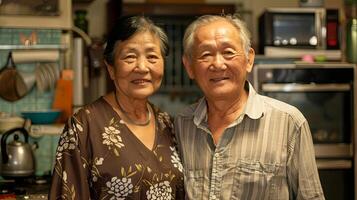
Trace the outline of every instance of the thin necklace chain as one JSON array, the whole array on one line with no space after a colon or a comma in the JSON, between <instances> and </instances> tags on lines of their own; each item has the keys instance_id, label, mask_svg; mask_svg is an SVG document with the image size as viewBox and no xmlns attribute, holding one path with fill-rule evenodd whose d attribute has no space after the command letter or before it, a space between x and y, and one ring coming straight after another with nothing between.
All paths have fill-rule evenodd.
<instances>
[{"instance_id":1,"label":"thin necklace chain","mask_svg":"<svg viewBox=\"0 0 357 200\"><path fill-rule=\"evenodd\" d=\"M147 117L146 115L147 120L144 122L137 122L133 120L129 117L127 112L123 109L118 100L117 96L117 92L116 91L114 92L115 98L114 96L115 100L115 101L117 105L122 112L127 121L132 124L139 126L146 126L150 123L151 119L151 114L150 109L148 103L147 106Z\"/></svg>"}]
</instances>

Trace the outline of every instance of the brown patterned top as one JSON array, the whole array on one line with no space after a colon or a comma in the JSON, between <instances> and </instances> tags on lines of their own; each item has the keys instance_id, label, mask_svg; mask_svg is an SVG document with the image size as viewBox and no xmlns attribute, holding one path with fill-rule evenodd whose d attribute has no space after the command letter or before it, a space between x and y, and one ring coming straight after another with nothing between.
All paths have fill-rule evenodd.
<instances>
[{"instance_id":1,"label":"brown patterned top","mask_svg":"<svg viewBox=\"0 0 357 200\"><path fill-rule=\"evenodd\" d=\"M102 97L96 101L89 105L84 107L71 118L66 125L59 142L56 155L56 162L53 174L52 182L49 199L111 199L109 200L120 199L184 199L183 184L182 165L180 159L176 150L172 132L172 123L168 114L161 111L157 108L153 106L154 113L156 121L156 135L153 150L148 149L128 128L125 123L113 109L109 103Z\"/></svg>"}]
</instances>

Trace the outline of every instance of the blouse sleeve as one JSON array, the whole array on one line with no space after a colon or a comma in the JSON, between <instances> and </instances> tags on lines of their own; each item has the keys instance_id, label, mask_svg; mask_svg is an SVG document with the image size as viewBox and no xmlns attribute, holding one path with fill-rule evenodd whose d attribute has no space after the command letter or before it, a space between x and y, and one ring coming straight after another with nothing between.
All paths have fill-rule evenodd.
<instances>
[{"instance_id":1,"label":"blouse sleeve","mask_svg":"<svg viewBox=\"0 0 357 200\"><path fill-rule=\"evenodd\" d=\"M90 187L88 179L90 172L88 168L88 151L87 149L89 145L86 145L86 130L83 130L83 123L78 120L74 115L66 125L60 137L56 153L56 159L52 179L51 187L49 195L49 200L60 199L90 199Z\"/></svg>"}]
</instances>

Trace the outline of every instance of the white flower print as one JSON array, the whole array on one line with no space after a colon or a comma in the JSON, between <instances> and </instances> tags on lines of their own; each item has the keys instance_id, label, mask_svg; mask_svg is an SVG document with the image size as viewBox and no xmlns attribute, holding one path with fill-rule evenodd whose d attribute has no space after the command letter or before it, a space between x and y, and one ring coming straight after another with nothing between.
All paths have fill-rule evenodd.
<instances>
[{"instance_id":1,"label":"white flower print","mask_svg":"<svg viewBox=\"0 0 357 200\"><path fill-rule=\"evenodd\" d=\"M103 144L105 144L109 146L109 148L114 145L119 148L123 147L125 145L122 143L122 139L119 135L120 131L116 129L112 126L108 126L110 127L104 127L105 131L106 132L102 133L103 139L104 139Z\"/></svg>"},{"instance_id":2,"label":"white flower print","mask_svg":"<svg viewBox=\"0 0 357 200\"><path fill-rule=\"evenodd\" d=\"M102 165L103 163L104 158L103 157L99 157L101 158L95 160L95 164L98 165Z\"/></svg>"},{"instance_id":3,"label":"white flower print","mask_svg":"<svg viewBox=\"0 0 357 200\"><path fill-rule=\"evenodd\" d=\"M59 160L62 158L63 154L64 151L68 149L71 150L75 149L76 145L77 147L78 142L73 130L72 129L68 129L70 130L65 131L61 136L57 149L56 154L56 159Z\"/></svg>"},{"instance_id":4,"label":"white flower print","mask_svg":"<svg viewBox=\"0 0 357 200\"><path fill-rule=\"evenodd\" d=\"M67 175L66 171L63 171L62 176L63 181L66 183L67 183Z\"/></svg>"},{"instance_id":5,"label":"white flower print","mask_svg":"<svg viewBox=\"0 0 357 200\"><path fill-rule=\"evenodd\" d=\"M81 132L83 131L83 129L81 125L80 124L76 124L76 128Z\"/></svg>"},{"instance_id":6,"label":"white flower print","mask_svg":"<svg viewBox=\"0 0 357 200\"><path fill-rule=\"evenodd\" d=\"M130 178L125 178L125 177L120 179L117 177L112 177L111 181L108 181L106 184L109 190L108 193L112 195L114 195L109 199L114 200L124 200L126 196L127 196L133 192L133 185Z\"/></svg>"},{"instance_id":7,"label":"white flower print","mask_svg":"<svg viewBox=\"0 0 357 200\"><path fill-rule=\"evenodd\" d=\"M159 112L158 115L158 122L161 124L162 128L166 128L166 125L170 126L168 127L172 129L173 127L173 125L170 119L170 117L168 113L164 112ZM165 122L165 121L169 123L167 125Z\"/></svg>"},{"instance_id":8,"label":"white flower print","mask_svg":"<svg viewBox=\"0 0 357 200\"><path fill-rule=\"evenodd\" d=\"M172 151L171 160L171 162L174 166L176 168L181 172L183 172L183 166L181 162L180 158L177 152L175 147L171 147L170 145L170 150Z\"/></svg>"},{"instance_id":9,"label":"white flower print","mask_svg":"<svg viewBox=\"0 0 357 200\"><path fill-rule=\"evenodd\" d=\"M169 182L167 181L163 181L165 182L156 183L156 184L151 186L150 188L151 189L147 191L146 194L148 200L154 199L161 200L171 200L172 198L172 194L171 196L172 190L172 189Z\"/></svg>"}]
</instances>

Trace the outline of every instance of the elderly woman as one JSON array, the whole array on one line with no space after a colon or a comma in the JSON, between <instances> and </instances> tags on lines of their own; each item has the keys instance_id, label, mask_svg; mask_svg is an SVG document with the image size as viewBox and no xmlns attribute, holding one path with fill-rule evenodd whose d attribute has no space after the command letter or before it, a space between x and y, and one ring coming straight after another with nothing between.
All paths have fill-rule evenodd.
<instances>
[{"instance_id":1,"label":"elderly woman","mask_svg":"<svg viewBox=\"0 0 357 200\"><path fill-rule=\"evenodd\" d=\"M119 20L109 35L106 48L104 53L105 63L111 79L114 83L116 90L84 107L69 120L61 136L56 155L56 159L49 199L181 199L183 195L183 183L182 166L176 150L172 129L172 123L167 113L162 112L156 107L148 102L148 98L159 88L163 77L164 57L168 50L168 39L163 30L155 25L148 19L144 17L126 17Z\"/></svg>"}]
</instances>

